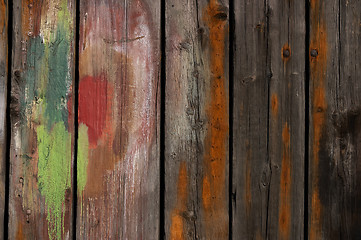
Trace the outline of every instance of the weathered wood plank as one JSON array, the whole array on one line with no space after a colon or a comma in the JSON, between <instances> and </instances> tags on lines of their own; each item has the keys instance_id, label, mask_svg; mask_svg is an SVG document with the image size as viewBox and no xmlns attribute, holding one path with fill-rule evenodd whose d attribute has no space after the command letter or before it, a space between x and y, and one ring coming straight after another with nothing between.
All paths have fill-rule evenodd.
<instances>
[{"instance_id":1,"label":"weathered wood plank","mask_svg":"<svg viewBox=\"0 0 361 240\"><path fill-rule=\"evenodd\" d=\"M165 228L166 239L227 239L229 234L228 189L228 160L229 156L228 145L229 128L228 103L228 73L228 0L201 0L185 1L171 0L166 2L166 60L165 147Z\"/></svg>"},{"instance_id":2,"label":"weathered wood plank","mask_svg":"<svg viewBox=\"0 0 361 240\"><path fill-rule=\"evenodd\" d=\"M305 4L301 1L253 1L243 0L235 3L234 89L233 182L232 192L233 222L233 239L303 239L304 164L305 104L304 74L305 64Z\"/></svg>"},{"instance_id":3,"label":"weathered wood plank","mask_svg":"<svg viewBox=\"0 0 361 240\"><path fill-rule=\"evenodd\" d=\"M361 239L361 202L360 153L361 99L360 82L361 70L359 66L361 59L361 44L360 40L361 34L360 24L361 20L360 8L361 4L360 0L338 1L311 0L310 5L310 104L310 149L309 156L310 160L309 229L309 236L310 240L319 239Z\"/></svg>"},{"instance_id":4,"label":"weathered wood plank","mask_svg":"<svg viewBox=\"0 0 361 240\"><path fill-rule=\"evenodd\" d=\"M5 174L6 154L7 150L6 141L7 134L6 129L6 121L7 89L8 67L8 2L5 0L0 0L0 239L3 239L4 229L4 218L5 196Z\"/></svg>"},{"instance_id":5,"label":"weathered wood plank","mask_svg":"<svg viewBox=\"0 0 361 240\"><path fill-rule=\"evenodd\" d=\"M13 0L14 23L11 102L11 123L12 133L10 159L9 239L70 239L72 235L72 167L74 136L73 105L72 101L74 72L75 0L30 1Z\"/></svg>"},{"instance_id":6,"label":"weathered wood plank","mask_svg":"<svg viewBox=\"0 0 361 240\"><path fill-rule=\"evenodd\" d=\"M140 0L118 1L110 0L81 1L80 5L79 106L78 173L78 193L77 238L82 239L159 239L159 181L160 177L159 166L159 147L160 53L160 1Z\"/></svg>"}]
</instances>

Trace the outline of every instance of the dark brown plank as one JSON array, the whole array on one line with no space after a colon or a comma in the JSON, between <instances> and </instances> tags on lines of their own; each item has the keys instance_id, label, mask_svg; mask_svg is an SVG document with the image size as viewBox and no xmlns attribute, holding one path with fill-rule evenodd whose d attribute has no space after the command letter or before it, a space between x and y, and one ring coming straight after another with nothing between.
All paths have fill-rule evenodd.
<instances>
[{"instance_id":1,"label":"dark brown plank","mask_svg":"<svg viewBox=\"0 0 361 240\"><path fill-rule=\"evenodd\" d=\"M166 239L228 239L229 218L228 209L228 140L229 132L228 99L228 0L196 0L188 1L171 0L166 2L166 60L165 147L165 234Z\"/></svg>"},{"instance_id":2,"label":"dark brown plank","mask_svg":"<svg viewBox=\"0 0 361 240\"><path fill-rule=\"evenodd\" d=\"M160 1L140 0L117 1L113 0L89 0L80 2L80 35L79 72L80 76L79 91L79 127L77 171L78 194L77 237L81 239L159 239L159 178L159 152L160 60Z\"/></svg>"},{"instance_id":3,"label":"dark brown plank","mask_svg":"<svg viewBox=\"0 0 361 240\"><path fill-rule=\"evenodd\" d=\"M361 148L360 144L361 134L361 106L360 102L361 98L360 83L361 70L359 66L361 59L360 25L361 19L361 0L338 1L311 0L310 5L310 72L310 115L311 119L310 130L310 155L309 239L361 239L361 183L360 170Z\"/></svg>"},{"instance_id":4,"label":"dark brown plank","mask_svg":"<svg viewBox=\"0 0 361 240\"><path fill-rule=\"evenodd\" d=\"M303 239L304 162L305 106L304 72L305 66L305 6L303 1L253 1L243 0L235 3L234 90L233 177L232 198L233 218L233 239Z\"/></svg>"},{"instance_id":5,"label":"dark brown plank","mask_svg":"<svg viewBox=\"0 0 361 240\"><path fill-rule=\"evenodd\" d=\"M72 177L74 134L73 105L72 101L74 73L75 5L75 0L46 0L42 1L28 0L13 0L13 33L13 49L11 103L11 130L10 169L9 224L9 239L72 239Z\"/></svg>"},{"instance_id":6,"label":"dark brown plank","mask_svg":"<svg viewBox=\"0 0 361 240\"><path fill-rule=\"evenodd\" d=\"M8 4L6 0L0 0L0 239L4 238L3 237L4 229L4 217L5 195L5 176L6 150L6 138L7 134L6 129L6 118L7 90L8 64Z\"/></svg>"}]
</instances>

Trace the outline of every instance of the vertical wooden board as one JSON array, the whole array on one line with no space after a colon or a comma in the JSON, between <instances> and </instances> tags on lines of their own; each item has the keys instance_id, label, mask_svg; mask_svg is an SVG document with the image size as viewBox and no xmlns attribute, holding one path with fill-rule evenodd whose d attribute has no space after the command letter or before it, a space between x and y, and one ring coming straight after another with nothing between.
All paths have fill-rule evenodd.
<instances>
[{"instance_id":1,"label":"vertical wooden board","mask_svg":"<svg viewBox=\"0 0 361 240\"><path fill-rule=\"evenodd\" d=\"M342 1L331 1L313 0L310 4L310 21L311 25L310 40L310 115L311 119L310 132L310 178L309 239L357 239L361 238L360 222L361 218L361 203L360 153L361 95L359 79L361 72L359 65L361 59L360 24L361 20L360 7L360 0Z\"/></svg>"},{"instance_id":2,"label":"vertical wooden board","mask_svg":"<svg viewBox=\"0 0 361 240\"><path fill-rule=\"evenodd\" d=\"M234 58L235 71L234 78L234 126L233 147L234 151L233 164L233 233L234 239L242 238L247 239L303 239L304 164L305 104L304 76L305 62L305 4L301 1L272 1L249 1L235 2L235 35Z\"/></svg>"},{"instance_id":3,"label":"vertical wooden board","mask_svg":"<svg viewBox=\"0 0 361 240\"><path fill-rule=\"evenodd\" d=\"M78 201L77 224L77 238L82 239L159 239L159 181L160 177L159 166L159 146L160 54L160 1L138 0L125 1L105 0L80 1L79 106L79 129L77 167Z\"/></svg>"},{"instance_id":4,"label":"vertical wooden board","mask_svg":"<svg viewBox=\"0 0 361 240\"><path fill-rule=\"evenodd\" d=\"M270 169L268 157L268 96L269 80L271 75L267 61L268 41L268 20L267 15L268 9L264 0L243 0L234 2L235 29L234 36L234 77L233 133L233 152L232 207L233 217L232 221L233 239L266 239L267 233L268 204Z\"/></svg>"},{"instance_id":5,"label":"vertical wooden board","mask_svg":"<svg viewBox=\"0 0 361 240\"><path fill-rule=\"evenodd\" d=\"M229 235L228 182L228 139L229 133L228 98L228 30L228 1L221 0L181 1L172 0L166 2L166 56L165 153L165 239L227 239Z\"/></svg>"},{"instance_id":6,"label":"vertical wooden board","mask_svg":"<svg viewBox=\"0 0 361 240\"><path fill-rule=\"evenodd\" d=\"M3 237L4 229L4 218L5 196L5 174L6 152L6 138L7 134L6 129L7 94L8 60L8 2L5 0L0 0L0 239L4 238Z\"/></svg>"},{"instance_id":7,"label":"vertical wooden board","mask_svg":"<svg viewBox=\"0 0 361 240\"><path fill-rule=\"evenodd\" d=\"M269 161L271 169L268 214L268 239L303 239L304 233L304 178L305 126L305 36L306 32L305 23L305 1L287 1L269 0L269 41L268 45L269 67L271 76L269 83L269 94L268 98L269 106Z\"/></svg>"},{"instance_id":8,"label":"vertical wooden board","mask_svg":"<svg viewBox=\"0 0 361 240\"><path fill-rule=\"evenodd\" d=\"M70 239L72 235L72 167L74 136L73 106L72 102L74 71L75 1L69 0L36 1L30 0L24 1L16 0L13 3L14 22L12 75L11 104L11 138L10 163L9 239Z\"/></svg>"}]
</instances>

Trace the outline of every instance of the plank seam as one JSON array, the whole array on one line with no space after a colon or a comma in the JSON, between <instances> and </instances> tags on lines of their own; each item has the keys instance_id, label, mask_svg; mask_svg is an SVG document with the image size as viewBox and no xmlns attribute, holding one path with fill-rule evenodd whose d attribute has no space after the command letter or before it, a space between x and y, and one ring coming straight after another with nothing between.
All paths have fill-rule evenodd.
<instances>
[{"instance_id":1,"label":"plank seam","mask_svg":"<svg viewBox=\"0 0 361 240\"><path fill-rule=\"evenodd\" d=\"M13 25L13 1L7 1L7 19L8 23L7 36L8 50L7 48L8 53L7 78L7 82L6 115L6 151L5 174L5 195L4 218L4 239L8 239L9 229L8 231L9 215L9 202L10 194L9 196L10 188L10 158L11 136L11 117L10 119L11 111L10 107L11 105L11 90L12 68L12 55Z\"/></svg>"},{"instance_id":2,"label":"plank seam","mask_svg":"<svg viewBox=\"0 0 361 240\"><path fill-rule=\"evenodd\" d=\"M78 194L77 187L78 189L77 182L77 173L78 143L78 126L79 128L78 119L78 112L79 78L79 53L80 23L80 0L75 0L75 23L76 27L75 32L75 69L74 92L73 90L74 98L74 160L73 167L74 165L73 172L73 217L72 221L73 225L72 227L73 233L73 240L77 240L77 212Z\"/></svg>"}]
</instances>

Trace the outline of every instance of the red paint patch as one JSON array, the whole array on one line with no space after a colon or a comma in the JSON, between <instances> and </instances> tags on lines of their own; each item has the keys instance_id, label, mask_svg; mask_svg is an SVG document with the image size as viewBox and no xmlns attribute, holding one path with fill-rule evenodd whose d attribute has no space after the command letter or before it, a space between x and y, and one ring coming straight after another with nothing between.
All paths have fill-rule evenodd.
<instances>
[{"instance_id":1,"label":"red paint patch","mask_svg":"<svg viewBox=\"0 0 361 240\"><path fill-rule=\"evenodd\" d=\"M84 123L88 128L88 135L90 144L97 144L97 141L102 134L103 130L105 126L107 109L107 82L104 75L101 75L97 77L86 76L80 81L79 90L79 123Z\"/></svg>"}]
</instances>

